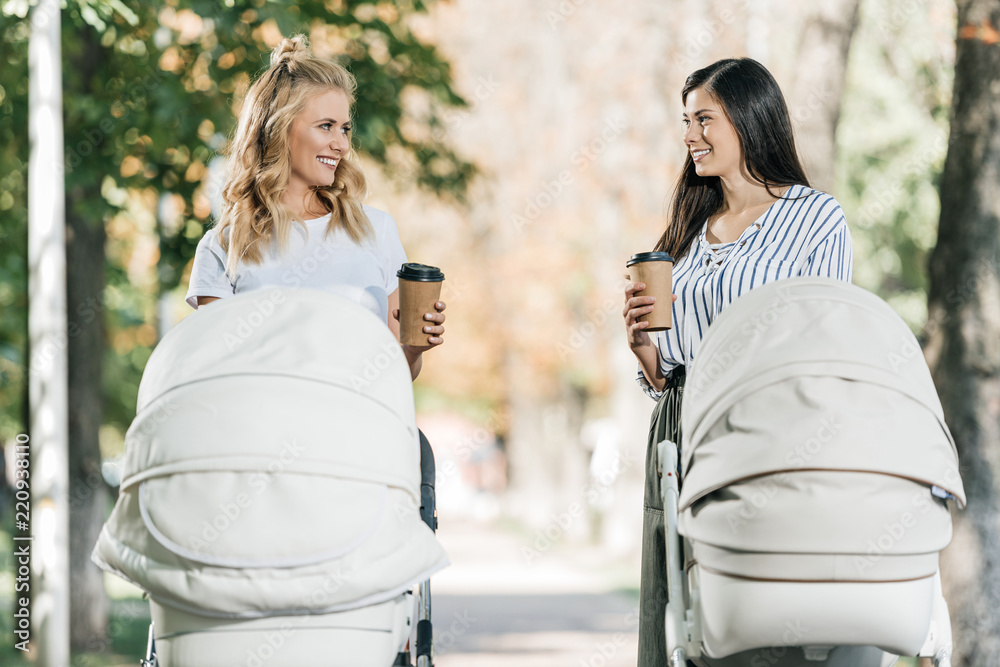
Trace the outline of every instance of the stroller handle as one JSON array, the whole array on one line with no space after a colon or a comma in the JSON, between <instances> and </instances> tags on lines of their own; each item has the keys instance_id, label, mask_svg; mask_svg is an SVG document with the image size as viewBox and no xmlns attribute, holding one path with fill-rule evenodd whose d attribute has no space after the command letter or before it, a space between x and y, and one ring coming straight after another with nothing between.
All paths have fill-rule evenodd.
<instances>
[{"instance_id":1,"label":"stroller handle","mask_svg":"<svg viewBox=\"0 0 1000 667\"><path fill-rule=\"evenodd\" d=\"M420 517L435 533L437 526L437 520L435 504L435 485L436 469L433 451L428 440L422 431L418 431L420 443L421 492Z\"/></svg>"}]
</instances>

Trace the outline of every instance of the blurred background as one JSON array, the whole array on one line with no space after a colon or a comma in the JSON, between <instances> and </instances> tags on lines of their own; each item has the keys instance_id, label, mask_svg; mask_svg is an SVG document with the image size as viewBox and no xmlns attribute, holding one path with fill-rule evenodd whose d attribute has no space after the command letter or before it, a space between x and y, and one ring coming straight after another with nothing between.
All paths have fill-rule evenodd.
<instances>
[{"instance_id":1,"label":"blurred background","mask_svg":"<svg viewBox=\"0 0 1000 667\"><path fill-rule=\"evenodd\" d=\"M990 169L996 187L1000 150L969 152L984 132L996 132L1000 96L995 69L1000 8L984 0L666 0L620 3L597 0L420 1L64 0L62 14L68 304L71 631L74 665L135 664L144 646L148 614L137 590L101 574L88 556L115 497L125 440L144 363L164 333L193 312L183 301L196 243L213 224L227 167L221 156L245 91L281 37L307 33L316 56L340 60L359 80L354 137L371 190L367 203L394 215L410 260L443 267L448 320L445 346L428 354L415 388L419 423L437 451L440 534L455 564L435 578L440 665L634 665L643 460L652 401L639 390L621 319L626 258L651 248L664 228L664 207L683 160L680 90L688 74L721 58L749 56L768 66L785 93L812 186L833 194L844 208L854 238L855 282L886 299L939 356L929 355L947 412L973 394L974 424L955 430L964 461L982 461L983 483L970 490L970 515L956 528L962 555L949 578L960 665L1000 665L996 534L1000 397L996 344L974 348L952 372L979 366L985 384L973 391L934 366L954 338L999 335L996 193L971 176ZM14 437L28 429L27 257L28 63L32 1L0 1L0 433L11 483ZM0 506L0 664L30 664L12 645L13 565L11 495L6 488ZM979 202L960 214L982 231L975 247L987 254L983 270L973 249L940 254L941 282L932 285L934 246L965 240L938 238L949 213L940 184L950 168L961 200ZM975 125L955 127L957 84L968 87Z\"/></svg>"}]
</instances>

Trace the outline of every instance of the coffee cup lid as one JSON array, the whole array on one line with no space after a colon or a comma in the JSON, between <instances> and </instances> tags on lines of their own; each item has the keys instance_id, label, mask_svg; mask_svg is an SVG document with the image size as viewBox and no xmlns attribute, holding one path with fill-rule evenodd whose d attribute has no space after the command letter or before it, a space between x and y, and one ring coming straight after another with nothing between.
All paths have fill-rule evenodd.
<instances>
[{"instance_id":1,"label":"coffee cup lid","mask_svg":"<svg viewBox=\"0 0 1000 667\"><path fill-rule=\"evenodd\" d=\"M629 267L637 263L653 261L674 261L673 257L665 252L655 251L653 252L646 252L634 254L627 262L626 266Z\"/></svg>"},{"instance_id":2,"label":"coffee cup lid","mask_svg":"<svg viewBox=\"0 0 1000 667\"><path fill-rule=\"evenodd\" d=\"M440 282L444 280L444 275L438 267L430 266L417 263L404 263L397 272L397 277L405 280L421 282Z\"/></svg>"}]
</instances>

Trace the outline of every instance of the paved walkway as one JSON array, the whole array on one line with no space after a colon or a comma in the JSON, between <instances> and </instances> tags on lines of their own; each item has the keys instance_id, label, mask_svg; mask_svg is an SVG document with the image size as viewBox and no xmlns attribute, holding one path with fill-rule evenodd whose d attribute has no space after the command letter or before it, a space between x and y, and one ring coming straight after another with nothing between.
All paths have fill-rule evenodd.
<instances>
[{"instance_id":1,"label":"paved walkway","mask_svg":"<svg viewBox=\"0 0 1000 667\"><path fill-rule=\"evenodd\" d=\"M471 523L452 523L442 519L442 527L438 534L454 563L432 579L436 667L635 667L637 644L637 604L635 596L614 590L637 585L638 559L617 560L596 549L559 544L544 552L531 552L533 537Z\"/></svg>"}]
</instances>

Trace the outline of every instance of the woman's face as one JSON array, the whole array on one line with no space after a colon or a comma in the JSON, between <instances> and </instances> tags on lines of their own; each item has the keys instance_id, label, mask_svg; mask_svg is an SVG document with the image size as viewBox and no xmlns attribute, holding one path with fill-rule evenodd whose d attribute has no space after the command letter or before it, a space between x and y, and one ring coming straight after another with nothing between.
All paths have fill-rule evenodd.
<instances>
[{"instance_id":1,"label":"woman's face","mask_svg":"<svg viewBox=\"0 0 1000 667\"><path fill-rule=\"evenodd\" d=\"M718 176L736 180L741 172L743 157L738 136L733 126L724 112L721 104L709 93L700 88L696 88L688 93L683 117L686 130L684 136L684 142L694 162L696 173L701 177Z\"/></svg>"},{"instance_id":2,"label":"woman's face","mask_svg":"<svg viewBox=\"0 0 1000 667\"><path fill-rule=\"evenodd\" d=\"M349 149L350 110L346 95L341 90L331 90L308 99L302 112L294 120L289 131L289 143L291 168L290 185L296 184L307 187L328 186L333 183L337 165Z\"/></svg>"}]
</instances>

